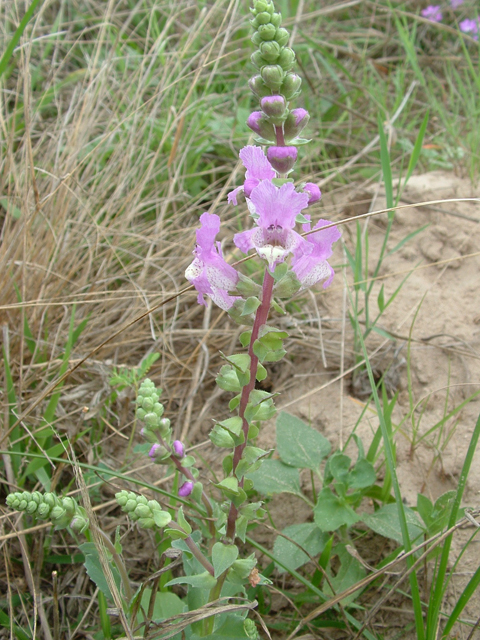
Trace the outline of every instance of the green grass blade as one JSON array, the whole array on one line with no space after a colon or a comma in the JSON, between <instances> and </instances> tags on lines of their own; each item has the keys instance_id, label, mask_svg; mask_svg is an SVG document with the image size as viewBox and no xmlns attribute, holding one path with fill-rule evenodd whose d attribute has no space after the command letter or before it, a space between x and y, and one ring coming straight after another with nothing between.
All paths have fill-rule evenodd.
<instances>
[{"instance_id":1,"label":"green grass blade","mask_svg":"<svg viewBox=\"0 0 480 640\"><path fill-rule=\"evenodd\" d=\"M410 156L407 172L404 182L403 186L405 187L415 168L419 158L422 148L423 142L429 119L429 113L428 110L424 117L417 136L414 147Z\"/></svg>"},{"instance_id":2,"label":"green grass blade","mask_svg":"<svg viewBox=\"0 0 480 640\"><path fill-rule=\"evenodd\" d=\"M0 61L0 78L4 73L13 54L14 50L18 43L28 23L32 17L36 7L39 4L39 0L33 0L30 6L27 10L8 45Z\"/></svg>"},{"instance_id":3,"label":"green grass blade","mask_svg":"<svg viewBox=\"0 0 480 640\"><path fill-rule=\"evenodd\" d=\"M437 573L433 581L427 616L426 640L433 640L437 637L437 633L440 615L440 610L444 595L447 568L453 536L453 532L445 541ZM459 478L458 486L448 525L448 529L455 525L463 496L467 480L480 435L480 416L479 416L469 444L461 472Z\"/></svg>"}]
</instances>

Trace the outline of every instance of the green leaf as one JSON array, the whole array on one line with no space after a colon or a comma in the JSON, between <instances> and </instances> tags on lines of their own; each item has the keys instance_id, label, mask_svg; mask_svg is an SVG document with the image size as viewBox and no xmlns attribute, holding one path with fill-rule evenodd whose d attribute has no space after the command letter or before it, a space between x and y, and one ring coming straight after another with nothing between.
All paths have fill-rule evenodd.
<instances>
[{"instance_id":1,"label":"green leaf","mask_svg":"<svg viewBox=\"0 0 480 640\"><path fill-rule=\"evenodd\" d=\"M344 526L350 527L361 519L350 506L346 504L328 488L324 488L318 495L317 503L314 509L314 518L315 522L322 531L336 531L340 526Z\"/></svg>"},{"instance_id":2,"label":"green leaf","mask_svg":"<svg viewBox=\"0 0 480 640\"><path fill-rule=\"evenodd\" d=\"M376 475L375 470L372 464L364 458L360 458L356 463L353 469L349 472L347 481L350 488L361 489L367 488L375 484L376 480Z\"/></svg>"},{"instance_id":3,"label":"green leaf","mask_svg":"<svg viewBox=\"0 0 480 640\"><path fill-rule=\"evenodd\" d=\"M305 523L301 524L296 524L286 527L282 532L303 548L310 556L316 556L321 553L329 538L328 534L322 532L315 523ZM274 545L274 555L282 559L284 567L277 565L277 569L281 574L288 570L294 570L303 565L309 561L308 555L292 542L280 535L277 535Z\"/></svg>"},{"instance_id":4,"label":"green leaf","mask_svg":"<svg viewBox=\"0 0 480 640\"><path fill-rule=\"evenodd\" d=\"M209 640L241 640L239 639L252 640L246 633L244 627L244 618L238 615L233 614L229 614L221 626L208 635ZM204 640L204 637L193 633L189 640Z\"/></svg>"},{"instance_id":5,"label":"green leaf","mask_svg":"<svg viewBox=\"0 0 480 640\"><path fill-rule=\"evenodd\" d=\"M333 479L339 482L346 484L349 473L349 469L352 461L349 457L337 450L328 460L325 468L324 479L324 484L330 484Z\"/></svg>"},{"instance_id":6,"label":"green leaf","mask_svg":"<svg viewBox=\"0 0 480 640\"><path fill-rule=\"evenodd\" d=\"M274 459L264 460L260 469L249 474L248 477L253 481L255 489L259 492L265 495L280 493L291 493L301 495L299 474L298 470L288 466L279 460Z\"/></svg>"},{"instance_id":7,"label":"green leaf","mask_svg":"<svg viewBox=\"0 0 480 640\"><path fill-rule=\"evenodd\" d=\"M153 611L151 620L155 623L161 622L169 618L180 615L187 610L187 606L176 594L169 592L163 592L157 591L155 597ZM142 623L144 619L143 612L148 612L152 591L151 589L147 588L142 592L141 606L138 612L138 621ZM180 631L177 635L172 636L170 640L181 640L182 635Z\"/></svg>"},{"instance_id":8,"label":"green leaf","mask_svg":"<svg viewBox=\"0 0 480 640\"><path fill-rule=\"evenodd\" d=\"M207 571L196 575L184 576L178 577L171 580L163 586L167 587L172 586L178 584L187 584L193 587L203 589L211 589L215 586L217 582L215 578Z\"/></svg>"},{"instance_id":9,"label":"green leaf","mask_svg":"<svg viewBox=\"0 0 480 640\"><path fill-rule=\"evenodd\" d=\"M318 471L322 459L330 453L331 446L328 440L316 430L310 427L298 418L285 412L281 412L278 417L276 423L276 437L278 452L282 462L288 465L299 468L307 468Z\"/></svg>"},{"instance_id":10,"label":"green leaf","mask_svg":"<svg viewBox=\"0 0 480 640\"><path fill-rule=\"evenodd\" d=\"M238 548L234 545L228 545L221 542L218 542L214 544L212 551L212 562L215 572L215 578L217 578L235 562L238 556Z\"/></svg>"},{"instance_id":11,"label":"green leaf","mask_svg":"<svg viewBox=\"0 0 480 640\"><path fill-rule=\"evenodd\" d=\"M255 312L260 305L261 303L259 299L253 296L249 297L245 302L244 308L240 316L244 316L249 315Z\"/></svg>"},{"instance_id":12,"label":"green leaf","mask_svg":"<svg viewBox=\"0 0 480 640\"><path fill-rule=\"evenodd\" d=\"M238 416L235 416L222 421L222 422L217 423L233 435L238 437L242 431L242 418Z\"/></svg>"},{"instance_id":13,"label":"green leaf","mask_svg":"<svg viewBox=\"0 0 480 640\"><path fill-rule=\"evenodd\" d=\"M105 597L111 601L113 600L107 581L105 577L96 546L93 542L87 542L77 546L84 555L85 559L84 564L87 574L105 596ZM120 590L120 577L116 567L109 559L109 565L113 575L116 585Z\"/></svg>"},{"instance_id":14,"label":"green leaf","mask_svg":"<svg viewBox=\"0 0 480 640\"><path fill-rule=\"evenodd\" d=\"M177 514L177 521L178 523L186 533L190 534L192 532L192 528L185 518L184 515L183 510L183 506L181 506L178 511Z\"/></svg>"},{"instance_id":15,"label":"green leaf","mask_svg":"<svg viewBox=\"0 0 480 640\"><path fill-rule=\"evenodd\" d=\"M361 520L371 529L375 532L385 537L390 538L401 544L403 543L397 504L394 503L385 505L372 514L361 514ZM404 509L409 536L412 542L419 538L423 534L424 530L419 521L415 513L410 509L404 506Z\"/></svg>"},{"instance_id":16,"label":"green leaf","mask_svg":"<svg viewBox=\"0 0 480 640\"><path fill-rule=\"evenodd\" d=\"M340 567L334 577L330 577L330 582L335 593L339 593L353 586L366 576L366 572L360 562L347 551L345 545L340 544L335 547L334 552L340 561ZM342 600L341 604L345 606L353 603L361 591L357 590ZM327 582L324 588L325 592L333 595Z\"/></svg>"},{"instance_id":17,"label":"green leaf","mask_svg":"<svg viewBox=\"0 0 480 640\"><path fill-rule=\"evenodd\" d=\"M238 481L236 477L231 476L226 478L219 483L214 485L222 491L226 495L231 496L235 496L239 494L239 490Z\"/></svg>"}]
</instances>

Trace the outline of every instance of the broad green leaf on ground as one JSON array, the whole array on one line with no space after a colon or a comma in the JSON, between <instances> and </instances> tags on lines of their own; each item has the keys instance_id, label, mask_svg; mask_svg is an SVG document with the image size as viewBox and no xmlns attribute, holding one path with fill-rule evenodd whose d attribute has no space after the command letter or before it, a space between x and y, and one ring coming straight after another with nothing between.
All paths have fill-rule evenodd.
<instances>
[{"instance_id":1,"label":"broad green leaf on ground","mask_svg":"<svg viewBox=\"0 0 480 640\"><path fill-rule=\"evenodd\" d=\"M253 481L255 490L264 495L274 494L283 492L297 494L301 494L300 485L299 471L291 467L276 459L264 460L260 469L248 474L247 477Z\"/></svg>"},{"instance_id":2,"label":"broad green leaf on ground","mask_svg":"<svg viewBox=\"0 0 480 640\"><path fill-rule=\"evenodd\" d=\"M234 614L230 614L219 628L216 629L207 637L211 640L232 640L249 639L249 637L245 631L244 624L244 619L239 616ZM193 634L190 640L201 640L201 635Z\"/></svg>"},{"instance_id":3,"label":"broad green leaf on ground","mask_svg":"<svg viewBox=\"0 0 480 640\"><path fill-rule=\"evenodd\" d=\"M216 579L207 571L196 575L183 576L175 578L169 581L165 586L166 587L178 584L187 584L193 587L204 589L212 589L216 584Z\"/></svg>"},{"instance_id":4,"label":"broad green leaf on ground","mask_svg":"<svg viewBox=\"0 0 480 640\"><path fill-rule=\"evenodd\" d=\"M322 531L334 531L344 525L350 527L361 519L352 508L347 505L336 495L328 488L324 488L318 495L317 503L314 509L314 518L315 522Z\"/></svg>"},{"instance_id":5,"label":"broad green leaf on ground","mask_svg":"<svg viewBox=\"0 0 480 640\"><path fill-rule=\"evenodd\" d=\"M340 562L340 567L334 577L330 577L330 582L336 595L353 586L365 577L366 573L364 568L358 560L349 553L344 544L338 544L334 549L333 554L337 555ZM358 589L357 591L346 597L341 602L342 606L351 605L358 596L360 592ZM333 594L327 582L325 582L324 589L327 594Z\"/></svg>"},{"instance_id":6,"label":"broad green leaf on ground","mask_svg":"<svg viewBox=\"0 0 480 640\"><path fill-rule=\"evenodd\" d=\"M327 534L322 532L315 523L304 523L291 525L283 529L282 533L289 537L299 545L312 557L316 556L322 552L325 545L329 538ZM278 534L274 544L274 555L280 559L286 568L277 565L277 570L282 573L288 570L294 570L301 566L309 561L309 556L294 543Z\"/></svg>"},{"instance_id":7,"label":"broad green leaf on ground","mask_svg":"<svg viewBox=\"0 0 480 640\"><path fill-rule=\"evenodd\" d=\"M282 462L288 465L299 468L307 468L318 471L321 461L330 453L331 447L329 441L325 437L298 418L285 412L281 412L277 418L276 427L276 431L277 449Z\"/></svg>"},{"instance_id":8,"label":"broad green leaf on ground","mask_svg":"<svg viewBox=\"0 0 480 640\"><path fill-rule=\"evenodd\" d=\"M361 520L371 529L378 534L394 540L400 544L403 543L402 535L398 513L397 504L395 503L385 505L372 514L361 514ZM424 533L424 529L414 511L406 507L404 509L409 535L412 543L420 537Z\"/></svg>"}]
</instances>

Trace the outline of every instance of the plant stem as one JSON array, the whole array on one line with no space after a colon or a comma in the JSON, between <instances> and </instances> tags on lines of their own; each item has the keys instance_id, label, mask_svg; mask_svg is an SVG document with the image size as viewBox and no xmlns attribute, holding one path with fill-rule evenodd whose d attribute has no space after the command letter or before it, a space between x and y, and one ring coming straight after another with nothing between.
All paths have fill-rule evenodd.
<instances>
[{"instance_id":1,"label":"plant stem","mask_svg":"<svg viewBox=\"0 0 480 640\"><path fill-rule=\"evenodd\" d=\"M253 345L258 338L260 329L267 321L271 303L273 291L274 279L267 269L265 271L262 292L262 300L260 305L257 310L252 331L248 352L250 359L250 376L249 383L242 390L239 408L239 415L242 420L242 428L244 435L244 442L236 447L235 446L233 461L233 471L234 473L240 461L248 439L249 424L245 418L245 412L249 399L250 393L254 389L258 366L258 357L254 354ZM227 524L226 536L232 540L235 538L235 527L238 511L232 501L230 508ZM243 477L240 481L240 486L243 486Z\"/></svg>"},{"instance_id":2,"label":"plant stem","mask_svg":"<svg viewBox=\"0 0 480 640\"><path fill-rule=\"evenodd\" d=\"M184 539L184 541L193 555L212 576L214 575L214 568L212 564L206 559L190 535ZM168 525L169 528L184 532L184 530L175 522L171 521Z\"/></svg>"}]
</instances>

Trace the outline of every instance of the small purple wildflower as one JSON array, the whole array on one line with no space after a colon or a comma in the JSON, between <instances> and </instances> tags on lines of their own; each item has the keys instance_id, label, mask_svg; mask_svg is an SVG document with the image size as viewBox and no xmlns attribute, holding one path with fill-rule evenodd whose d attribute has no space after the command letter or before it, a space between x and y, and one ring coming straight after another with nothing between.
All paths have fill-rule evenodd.
<instances>
[{"instance_id":1,"label":"small purple wildflower","mask_svg":"<svg viewBox=\"0 0 480 640\"><path fill-rule=\"evenodd\" d=\"M185 454L185 448L182 442L176 439L173 443L173 449L176 457L181 458L183 458Z\"/></svg>"},{"instance_id":2,"label":"small purple wildflower","mask_svg":"<svg viewBox=\"0 0 480 640\"><path fill-rule=\"evenodd\" d=\"M430 5L421 11L421 15L425 18L431 21L436 22L440 22L443 17L441 10L440 5Z\"/></svg>"},{"instance_id":3,"label":"small purple wildflower","mask_svg":"<svg viewBox=\"0 0 480 640\"><path fill-rule=\"evenodd\" d=\"M157 456L163 453L163 448L160 444L156 443L151 447L151 448L148 454L151 459L155 460Z\"/></svg>"},{"instance_id":4,"label":"small purple wildflower","mask_svg":"<svg viewBox=\"0 0 480 640\"><path fill-rule=\"evenodd\" d=\"M228 202L237 205L237 196L239 192L244 191L246 197L250 197L252 190L263 180L270 180L276 177L275 172L270 163L267 159L261 147L249 145L240 150L239 155L246 169L245 180L244 185L235 189L228 194Z\"/></svg>"},{"instance_id":5,"label":"small purple wildflower","mask_svg":"<svg viewBox=\"0 0 480 640\"><path fill-rule=\"evenodd\" d=\"M458 24L461 32L469 34L476 40L478 40L479 26L479 20L465 19Z\"/></svg>"},{"instance_id":6,"label":"small purple wildflower","mask_svg":"<svg viewBox=\"0 0 480 640\"><path fill-rule=\"evenodd\" d=\"M308 204L310 205L320 200L321 198L321 191L317 184L311 183L306 183L303 187L303 191L309 194L309 199Z\"/></svg>"},{"instance_id":7,"label":"small purple wildflower","mask_svg":"<svg viewBox=\"0 0 480 640\"><path fill-rule=\"evenodd\" d=\"M263 180L251 193L249 203L249 209L256 217L256 222L258 226L235 235L234 243L242 252L247 253L250 249L255 249L260 257L267 260L269 266L272 271L278 263L283 262L290 253L298 257L313 250L313 246L293 230L295 225L295 218L302 210L308 206L309 194L296 192L293 183L285 183L280 188L276 187L268 180Z\"/></svg>"},{"instance_id":8,"label":"small purple wildflower","mask_svg":"<svg viewBox=\"0 0 480 640\"><path fill-rule=\"evenodd\" d=\"M332 282L334 275L334 270L326 260L332 255L332 244L341 238L341 233L336 226L323 231L309 234L306 239L312 246L311 252L300 257L294 257L292 261L292 269L300 282L303 289L310 287L322 280L325 280L323 288L328 287ZM325 226L332 224L331 221L320 219L314 227L314 229L320 229ZM311 227L310 222L302 225L304 231L310 231Z\"/></svg>"},{"instance_id":9,"label":"small purple wildflower","mask_svg":"<svg viewBox=\"0 0 480 640\"><path fill-rule=\"evenodd\" d=\"M228 311L239 297L229 296L228 292L236 288L239 277L237 271L223 259L220 242L214 242L220 228L220 216L206 212L200 216L201 228L196 231L197 246L194 252L195 258L186 270L185 275L186 279L193 284L199 294L197 300L199 304L205 304L204 294L208 296L221 308Z\"/></svg>"},{"instance_id":10,"label":"small purple wildflower","mask_svg":"<svg viewBox=\"0 0 480 640\"><path fill-rule=\"evenodd\" d=\"M465 0L450 0L450 4L453 9L455 9L462 5L464 1Z\"/></svg>"},{"instance_id":11,"label":"small purple wildflower","mask_svg":"<svg viewBox=\"0 0 480 640\"><path fill-rule=\"evenodd\" d=\"M191 481L185 481L178 490L178 495L181 497L188 497L192 492L194 487L194 483Z\"/></svg>"},{"instance_id":12,"label":"small purple wildflower","mask_svg":"<svg viewBox=\"0 0 480 640\"><path fill-rule=\"evenodd\" d=\"M295 146L270 146L267 151L267 158L273 168L280 174L286 174L290 172L296 161L299 152Z\"/></svg>"}]
</instances>

